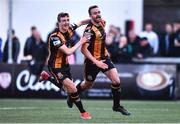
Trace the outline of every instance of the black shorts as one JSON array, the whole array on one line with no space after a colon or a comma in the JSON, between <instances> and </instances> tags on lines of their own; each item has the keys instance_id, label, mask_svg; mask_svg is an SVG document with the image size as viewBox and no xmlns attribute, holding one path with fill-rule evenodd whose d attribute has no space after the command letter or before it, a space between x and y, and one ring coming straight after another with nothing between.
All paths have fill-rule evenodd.
<instances>
[{"instance_id":1,"label":"black shorts","mask_svg":"<svg viewBox=\"0 0 180 124\"><path fill-rule=\"evenodd\" d=\"M62 83L64 79L69 78L71 81L72 79L72 75L71 77L70 69L69 65L67 65L61 68L50 68L52 67L48 66L49 71L56 80L60 83Z\"/></svg>"},{"instance_id":2,"label":"black shorts","mask_svg":"<svg viewBox=\"0 0 180 124\"><path fill-rule=\"evenodd\" d=\"M115 68L111 60L109 59L111 58L106 58L104 63L108 65L108 68L107 69L103 69L98 67L89 60L86 60L85 63L84 74L85 72L85 79L88 81L94 81L95 80L97 75L100 71L104 73L105 72L113 68Z\"/></svg>"}]
</instances>

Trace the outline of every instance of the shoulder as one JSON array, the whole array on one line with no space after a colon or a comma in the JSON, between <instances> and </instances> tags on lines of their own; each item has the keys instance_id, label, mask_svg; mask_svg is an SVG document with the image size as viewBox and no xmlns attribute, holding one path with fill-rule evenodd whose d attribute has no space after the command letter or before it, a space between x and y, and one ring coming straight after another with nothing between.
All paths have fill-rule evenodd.
<instances>
[{"instance_id":1,"label":"shoulder","mask_svg":"<svg viewBox=\"0 0 180 124\"><path fill-rule=\"evenodd\" d=\"M32 36L31 36L27 38L26 41L27 42L31 42L32 40Z\"/></svg>"},{"instance_id":2,"label":"shoulder","mask_svg":"<svg viewBox=\"0 0 180 124\"><path fill-rule=\"evenodd\" d=\"M60 39L60 35L59 37L58 32L59 32L58 29L55 29L54 31L50 33L49 40L53 41L54 40L59 40Z\"/></svg>"},{"instance_id":3,"label":"shoulder","mask_svg":"<svg viewBox=\"0 0 180 124\"><path fill-rule=\"evenodd\" d=\"M91 23L87 25L84 32L93 33L94 32L93 29L93 25Z\"/></svg>"},{"instance_id":4,"label":"shoulder","mask_svg":"<svg viewBox=\"0 0 180 124\"><path fill-rule=\"evenodd\" d=\"M157 33L153 31L151 33L150 31L150 36L152 37L156 37L154 38L158 37Z\"/></svg>"},{"instance_id":5,"label":"shoulder","mask_svg":"<svg viewBox=\"0 0 180 124\"><path fill-rule=\"evenodd\" d=\"M63 45L63 41L62 43L60 36L56 33L52 33L49 38L49 42L55 47L59 47Z\"/></svg>"}]
</instances>

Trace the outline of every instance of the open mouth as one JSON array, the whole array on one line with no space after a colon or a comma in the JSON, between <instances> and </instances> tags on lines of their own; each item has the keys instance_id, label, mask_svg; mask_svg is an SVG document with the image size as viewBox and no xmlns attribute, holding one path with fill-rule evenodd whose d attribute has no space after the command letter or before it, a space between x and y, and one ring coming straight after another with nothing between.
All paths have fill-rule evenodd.
<instances>
[{"instance_id":1,"label":"open mouth","mask_svg":"<svg viewBox=\"0 0 180 124\"><path fill-rule=\"evenodd\" d=\"M96 19L101 19L101 17L97 17Z\"/></svg>"}]
</instances>

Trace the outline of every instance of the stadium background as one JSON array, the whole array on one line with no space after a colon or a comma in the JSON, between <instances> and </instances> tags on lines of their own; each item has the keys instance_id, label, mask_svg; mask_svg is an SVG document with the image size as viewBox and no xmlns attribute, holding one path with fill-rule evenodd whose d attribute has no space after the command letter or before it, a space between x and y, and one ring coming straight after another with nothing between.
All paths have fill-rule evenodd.
<instances>
[{"instance_id":1,"label":"stadium background","mask_svg":"<svg viewBox=\"0 0 180 124\"><path fill-rule=\"evenodd\" d=\"M46 40L48 34L55 26L57 14L61 11L66 11L70 13L71 21L73 23L88 18L87 8L91 5L96 4L101 8L103 18L105 18L107 22L106 31L111 24L121 27L122 33L126 33L128 21L133 23L135 31L139 34L143 29L143 27L146 22L152 22L157 32L161 32L163 25L167 22L171 22L180 17L179 13L180 3L178 0L158 0L153 2L150 0L97 0L86 0L88 1L80 0L69 0L65 1L61 0L13 0L13 11L12 24L14 29L15 29L21 43L21 49L18 64L0 64L0 123L9 122L72 122L71 118L67 120L64 116L59 119L55 118L44 120L30 120L27 116L20 113L18 117L11 115L22 109L25 113L30 109L32 109L32 114L36 113L34 111L48 107L42 113L48 112L52 108L47 104L55 104L54 109L55 113L49 113L49 116L56 114L60 114L57 110L61 111L61 107L65 113L69 113L69 111L64 110L66 94L53 85L49 82L31 84L27 80L29 77L29 72L26 64L20 63L23 56L23 47L26 39L30 34L30 28L32 25L36 25L41 33L43 40ZM180 122L178 118L179 112L179 103L180 93L180 58L151 58L140 61L136 61L132 64L117 64L116 66L121 76L123 92L122 98L126 100L134 100L122 102L130 108L131 112L132 111L140 117L135 116L133 119L120 117L120 121L118 121L116 115L112 115L111 120L108 114L104 115L97 109L98 112L107 117L102 119L97 112L97 120L92 122L139 122L143 123L144 122ZM109 100L111 97L109 86L110 82L101 72L96 81L94 88L87 91L82 94L83 99L89 100L91 99L98 100L94 102L90 101L84 102L92 107L104 103L102 106L107 113L111 110L105 107L109 106ZM162 89L156 90L149 88L144 89L140 87L139 78L144 73L152 73L157 72L162 79L166 78L165 80L166 85ZM1 0L0 5L0 37L5 41L7 37L9 8L8 7L8 0ZM76 65L72 65L72 74L76 83L83 80L82 73L83 69L82 62L83 58L82 56ZM44 103L41 107L41 99L44 98L54 98L60 100L60 103L56 100L48 101L50 100L42 100ZM140 118L143 112L150 116L144 119ZM39 98L35 100L31 99L29 101L30 104L21 98L29 99L27 98ZM81 35L84 28L84 26L77 30ZM76 120L73 114L74 122L81 123L83 121ZM158 120L156 120L152 117L155 112ZM173 115L167 119L161 119L169 115ZM154 109L151 108L156 108L151 113L146 113L146 112ZM98 101L99 100L109 99L108 102L104 101ZM30 108L33 103L35 108ZM42 115L41 119L47 116L46 115ZM11 120L5 119L12 116ZM169 100L168 101L156 101L157 100ZM55 103L64 104L59 106ZM4 46L4 41L1 48L1 50ZM145 108L147 104L150 108ZM140 109L143 106L144 111ZM10 114L8 111L14 111ZM147 100L155 100L155 101L146 101ZM96 111L96 109L92 109L92 111ZM18 119L22 117L24 120ZM165 106L167 109L163 110ZM151 76L148 78L152 78L152 74Z\"/></svg>"}]
</instances>

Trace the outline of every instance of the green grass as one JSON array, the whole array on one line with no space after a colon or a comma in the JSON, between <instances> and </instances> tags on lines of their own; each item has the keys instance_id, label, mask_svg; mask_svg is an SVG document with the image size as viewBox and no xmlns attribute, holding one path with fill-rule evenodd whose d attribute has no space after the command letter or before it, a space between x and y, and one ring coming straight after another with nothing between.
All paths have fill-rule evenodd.
<instances>
[{"instance_id":1,"label":"green grass","mask_svg":"<svg viewBox=\"0 0 180 124\"><path fill-rule=\"evenodd\" d=\"M56 100L52 99L48 100L35 99L0 99L0 123L71 123L109 123L175 123L180 122L180 101L123 101L122 104L133 114L130 116L124 116L117 112L113 112L111 108L112 104L112 100L84 100L83 102L86 109L90 112L92 116L92 120L84 120L80 119L78 110L74 106L73 109L68 109L65 100Z\"/></svg>"}]
</instances>

